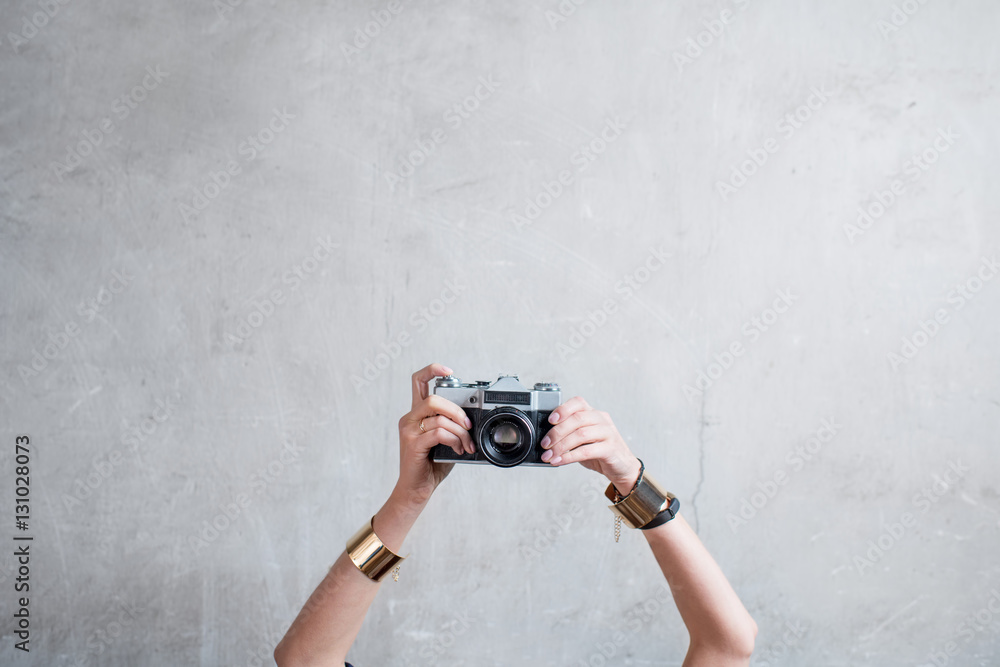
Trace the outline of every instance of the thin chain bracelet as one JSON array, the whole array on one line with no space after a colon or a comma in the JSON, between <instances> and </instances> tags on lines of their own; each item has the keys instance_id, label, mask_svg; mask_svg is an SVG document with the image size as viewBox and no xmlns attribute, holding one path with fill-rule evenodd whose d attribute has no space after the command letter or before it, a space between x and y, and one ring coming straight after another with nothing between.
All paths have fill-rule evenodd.
<instances>
[{"instance_id":1,"label":"thin chain bracelet","mask_svg":"<svg viewBox=\"0 0 1000 667\"><path fill-rule=\"evenodd\" d=\"M636 481L626 496L622 496L615 488L616 503L631 494L639 484L642 479L644 472L644 462L640 459L638 459L640 463L640 470ZM616 514L615 517L615 528L614 532L615 538L615 542L618 543L620 538L621 524L622 520L621 516Z\"/></svg>"}]
</instances>

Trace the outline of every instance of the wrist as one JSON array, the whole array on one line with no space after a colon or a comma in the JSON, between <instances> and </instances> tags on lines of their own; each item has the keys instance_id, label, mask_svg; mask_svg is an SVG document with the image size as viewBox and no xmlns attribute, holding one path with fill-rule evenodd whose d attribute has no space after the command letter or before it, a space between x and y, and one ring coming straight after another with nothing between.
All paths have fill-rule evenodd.
<instances>
[{"instance_id":1,"label":"wrist","mask_svg":"<svg viewBox=\"0 0 1000 667\"><path fill-rule=\"evenodd\" d=\"M609 480L621 496L626 496L633 488L638 480L641 467L641 463L637 457L631 455L631 460L621 471L616 474L607 476Z\"/></svg>"},{"instance_id":2,"label":"wrist","mask_svg":"<svg viewBox=\"0 0 1000 667\"><path fill-rule=\"evenodd\" d=\"M416 503L408 494L400 494L394 491L373 518L373 527L377 536L386 547L398 554L406 537L419 516L425 504Z\"/></svg>"},{"instance_id":3,"label":"wrist","mask_svg":"<svg viewBox=\"0 0 1000 667\"><path fill-rule=\"evenodd\" d=\"M401 513L414 514L418 515L426 506L434 492L434 488L415 488L398 480L385 504L390 505L396 510Z\"/></svg>"}]
</instances>

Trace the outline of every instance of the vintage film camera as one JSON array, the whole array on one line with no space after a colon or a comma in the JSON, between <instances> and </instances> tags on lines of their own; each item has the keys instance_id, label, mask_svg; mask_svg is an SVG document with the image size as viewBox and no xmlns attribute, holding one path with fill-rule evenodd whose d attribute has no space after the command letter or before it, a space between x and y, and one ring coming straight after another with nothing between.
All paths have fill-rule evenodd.
<instances>
[{"instance_id":1,"label":"vintage film camera","mask_svg":"<svg viewBox=\"0 0 1000 667\"><path fill-rule=\"evenodd\" d=\"M540 459L543 452L540 442L550 429L548 417L561 402L560 386L553 383L536 383L533 390L526 389L514 375L501 375L496 382L479 381L474 383L462 383L458 377L448 376L437 379L432 392L462 407L472 423L470 434L476 450L473 454L457 454L449 446L437 445L430 450L432 459L439 462L488 463L499 467L530 466L548 466Z\"/></svg>"}]
</instances>

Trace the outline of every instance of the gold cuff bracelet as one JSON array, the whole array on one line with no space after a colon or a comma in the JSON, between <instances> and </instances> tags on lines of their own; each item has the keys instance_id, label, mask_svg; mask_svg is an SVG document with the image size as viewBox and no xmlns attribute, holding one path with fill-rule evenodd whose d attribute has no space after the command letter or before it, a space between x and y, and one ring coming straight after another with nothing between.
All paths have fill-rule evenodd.
<instances>
[{"instance_id":1,"label":"gold cuff bracelet","mask_svg":"<svg viewBox=\"0 0 1000 667\"><path fill-rule=\"evenodd\" d=\"M613 484L609 484L605 493L606 497L614 503L608 507L632 529L640 528L648 523L663 511L667 509L675 496L666 491L651 477L643 472L640 476L636 485L628 495L622 498Z\"/></svg>"},{"instance_id":2,"label":"gold cuff bracelet","mask_svg":"<svg viewBox=\"0 0 1000 667\"><path fill-rule=\"evenodd\" d=\"M348 556L359 570L371 579L380 582L388 573L393 572L394 579L398 581L398 565L407 557L402 557L389 550L378 537L373 528L373 516L370 521L359 529L347 542L346 547Z\"/></svg>"}]
</instances>

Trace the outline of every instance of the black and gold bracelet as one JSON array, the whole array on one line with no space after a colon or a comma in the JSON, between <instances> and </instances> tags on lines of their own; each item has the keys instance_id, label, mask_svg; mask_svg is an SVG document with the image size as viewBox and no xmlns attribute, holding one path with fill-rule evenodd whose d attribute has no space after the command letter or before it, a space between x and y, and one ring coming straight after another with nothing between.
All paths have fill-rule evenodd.
<instances>
[{"instance_id":1,"label":"black and gold bracelet","mask_svg":"<svg viewBox=\"0 0 1000 667\"><path fill-rule=\"evenodd\" d=\"M615 504L609 506L615 515L615 535L617 543L620 535L620 525L623 520L629 528L651 529L673 519L679 509L679 502L673 494L663 489L652 477L645 473L644 463L640 460L640 472L635 484L628 494L623 497L611 483L605 491L605 496Z\"/></svg>"}]
</instances>

